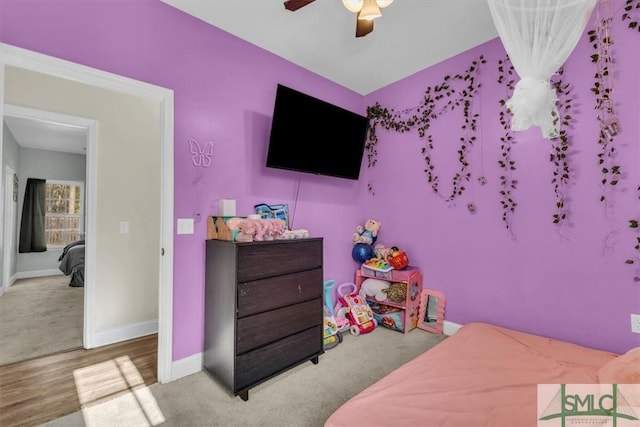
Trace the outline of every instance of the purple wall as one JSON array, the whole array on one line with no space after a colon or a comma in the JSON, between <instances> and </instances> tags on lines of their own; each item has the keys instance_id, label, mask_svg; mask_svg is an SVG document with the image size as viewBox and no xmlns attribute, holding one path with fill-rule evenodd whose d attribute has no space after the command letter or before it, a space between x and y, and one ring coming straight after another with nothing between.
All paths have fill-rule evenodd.
<instances>
[{"instance_id":1,"label":"purple wall","mask_svg":"<svg viewBox=\"0 0 640 427\"><path fill-rule=\"evenodd\" d=\"M497 101L505 91L496 82L496 62L505 52L497 39L363 98L356 94L157 1L0 0L0 41L172 89L175 95L175 218L202 215L194 235L174 236L174 361L202 351L205 216L217 214L217 199L236 198L239 215L249 213L255 203L288 203L295 212L294 226L325 238L325 279L352 280L355 264L350 256L352 232L369 216L383 222L379 242L406 248L412 263L423 268L426 286L447 294L447 319L454 322L487 321L620 353L640 343L640 336L630 332L629 313L640 313L640 285L633 283L633 268L623 263L632 253L635 236L627 227L627 220L639 213L635 189L638 184L640 69L637 48L640 37L615 21L616 99L624 133L616 140L623 177L607 219L598 198L597 135L590 79L595 70L590 62L591 48L584 37L566 65L566 79L574 84L578 109L571 154L574 177L570 190L571 225L559 228L550 223L554 208L549 142L541 138L538 129L517 133L513 154L519 187L514 196L519 206L513 220L514 241L505 230L500 219L498 168L500 127L497 121ZM433 195L422 172L424 165L417 135L380 131L379 160L375 168L365 169L359 182L264 169L264 161L276 84L282 83L357 112L377 101L388 107L403 109L418 104L426 86L438 84L444 75L461 72L481 53L488 60L481 70L483 89L477 99L482 116L481 135L472 152L473 186L453 207ZM434 127L438 168L445 189L457 164L452 144L459 136L459 122L443 116ZM202 170L199 181L188 152L188 138L215 144L212 167ZM475 185L475 177L482 172L489 179L486 186ZM465 207L472 200L478 208L472 216ZM375 196L367 194L366 182L374 184Z\"/></svg>"},{"instance_id":2,"label":"purple wall","mask_svg":"<svg viewBox=\"0 0 640 427\"><path fill-rule=\"evenodd\" d=\"M202 219L196 223L195 235L176 235L174 239L174 300L173 359L177 360L203 350L204 241L206 236L206 215L217 215L217 199L236 198L238 215L251 214L256 203L288 203L295 212L294 227L308 229L311 235L324 237L325 278L340 281L353 280L354 263L350 256L352 232L364 219L361 214L366 195L362 182L265 169L264 164L277 83L284 84L362 114L365 106L361 96L158 1L2 0L0 4L0 42L39 52L172 89L175 97L175 218L191 217L198 212ZM214 155L211 167L197 170L192 164L188 144L189 137L202 143L213 141ZM195 185L198 170L202 174Z\"/></svg>"},{"instance_id":3,"label":"purple wall","mask_svg":"<svg viewBox=\"0 0 640 427\"><path fill-rule=\"evenodd\" d=\"M611 351L622 352L640 344L640 336L630 332L630 313L640 313L640 284L633 282L634 268L623 262L634 253L635 235L628 227L628 220L640 214L636 187L640 184L638 143L640 135L640 60L639 56L640 34L621 25L619 0L613 30L615 69L615 101L623 131L615 143L619 150L616 159L623 173L618 189L611 194L608 218L599 199L601 175L597 163L598 133L592 88L595 65L590 62L592 50L585 33L565 66L565 80L573 85L577 110L569 158L573 176L569 191L570 224L563 226L551 224L556 202L553 191L550 141L542 139L539 127L515 134L517 142L511 153L517 167L515 177L520 183L513 195L518 205L512 221L515 240L508 234L501 220L499 169L501 127L498 121L498 100L505 97L505 87L497 84L497 61L506 55L501 42L496 39L366 96L368 106L380 101L383 106L400 110L418 105L426 87L441 84L444 75L462 73L481 53L487 61L481 68L482 89L475 102L482 119L471 156L472 179L464 196L451 205L434 195L423 171L425 164L419 149L424 145L415 132L403 134L380 129L377 166L366 170L363 179L372 181L376 195L367 197L366 211L376 215L383 224L379 242L406 248L411 262L423 269L426 287L443 291L447 298L446 319L455 322L485 321ZM456 154L461 124L460 113L449 114L438 119L432 127L435 146L433 160L439 172L442 191L451 191L451 179L458 166ZM489 183L481 187L475 179L484 173ZM477 206L473 215L466 208L471 201Z\"/></svg>"}]
</instances>

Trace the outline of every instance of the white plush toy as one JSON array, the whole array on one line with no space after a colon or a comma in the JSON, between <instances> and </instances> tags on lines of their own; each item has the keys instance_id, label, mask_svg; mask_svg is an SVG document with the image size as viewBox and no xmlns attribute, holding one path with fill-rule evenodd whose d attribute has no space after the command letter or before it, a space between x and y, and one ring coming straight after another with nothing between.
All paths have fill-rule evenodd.
<instances>
[{"instance_id":1,"label":"white plush toy","mask_svg":"<svg viewBox=\"0 0 640 427\"><path fill-rule=\"evenodd\" d=\"M387 294L382 290L389 288L391 284L389 281L381 280L382 279L367 278L362 282L361 287L361 291L367 296L372 296L378 301L385 301L387 298Z\"/></svg>"}]
</instances>

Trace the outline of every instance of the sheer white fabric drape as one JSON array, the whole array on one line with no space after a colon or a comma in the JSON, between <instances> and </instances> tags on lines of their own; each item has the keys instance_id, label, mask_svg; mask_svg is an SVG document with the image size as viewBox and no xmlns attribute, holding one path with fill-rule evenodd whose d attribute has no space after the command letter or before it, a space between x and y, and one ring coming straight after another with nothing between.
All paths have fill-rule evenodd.
<instances>
[{"instance_id":1,"label":"sheer white fabric drape","mask_svg":"<svg viewBox=\"0 0 640 427\"><path fill-rule=\"evenodd\" d=\"M516 85L513 95L506 104L512 113L511 130L523 130L535 125L540 126L543 137L550 139L558 137L559 131L559 119L557 121L556 94L550 83L550 78L564 63L575 47L598 0L487 0L498 34L513 65L521 80Z\"/></svg>"}]
</instances>

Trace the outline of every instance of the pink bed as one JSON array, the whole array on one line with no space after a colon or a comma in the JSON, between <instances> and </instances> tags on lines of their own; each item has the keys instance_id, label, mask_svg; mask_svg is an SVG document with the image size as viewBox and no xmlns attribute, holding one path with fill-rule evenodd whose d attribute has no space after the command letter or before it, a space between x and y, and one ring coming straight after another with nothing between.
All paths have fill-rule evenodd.
<instances>
[{"instance_id":1,"label":"pink bed","mask_svg":"<svg viewBox=\"0 0 640 427\"><path fill-rule=\"evenodd\" d=\"M537 384L585 384L598 383L598 370L616 358L617 354L590 349L569 343L524 333L484 323L471 323L464 326L456 333L426 352L392 372L345 403L326 420L325 427L383 426L537 426Z\"/></svg>"}]
</instances>

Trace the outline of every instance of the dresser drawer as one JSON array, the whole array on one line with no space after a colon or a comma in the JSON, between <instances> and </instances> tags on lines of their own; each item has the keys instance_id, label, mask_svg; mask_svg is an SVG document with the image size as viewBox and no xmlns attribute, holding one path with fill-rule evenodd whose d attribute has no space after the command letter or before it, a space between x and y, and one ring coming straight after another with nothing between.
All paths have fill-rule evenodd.
<instances>
[{"instance_id":1,"label":"dresser drawer","mask_svg":"<svg viewBox=\"0 0 640 427\"><path fill-rule=\"evenodd\" d=\"M239 391L255 384L297 363L322 353L322 328L320 325L273 343L269 345L236 357L235 370L235 392Z\"/></svg>"},{"instance_id":2,"label":"dresser drawer","mask_svg":"<svg viewBox=\"0 0 640 427\"><path fill-rule=\"evenodd\" d=\"M294 272L322 267L322 239L300 239L299 241L285 240L257 243L259 244L238 245L237 268L237 282L244 282Z\"/></svg>"},{"instance_id":3,"label":"dresser drawer","mask_svg":"<svg viewBox=\"0 0 640 427\"><path fill-rule=\"evenodd\" d=\"M323 285L323 273L321 267L316 269L237 284L237 301L238 317L243 317L254 314L312 299L322 297Z\"/></svg>"},{"instance_id":4,"label":"dresser drawer","mask_svg":"<svg viewBox=\"0 0 640 427\"><path fill-rule=\"evenodd\" d=\"M239 319L237 323L237 329L236 354L241 354L314 326L322 324L322 298L313 300Z\"/></svg>"}]
</instances>

